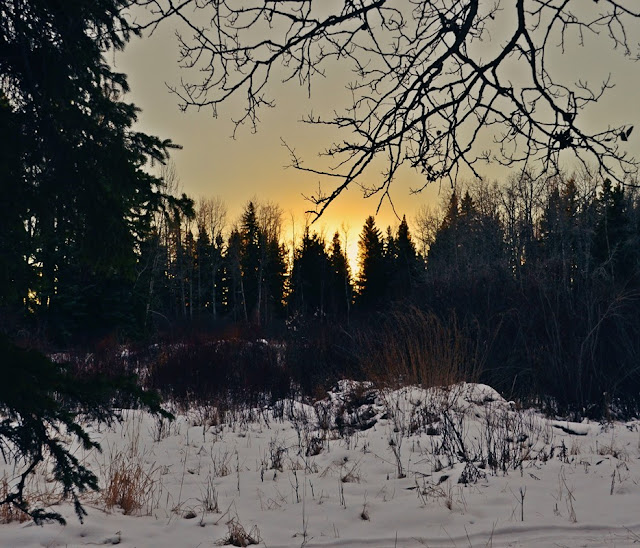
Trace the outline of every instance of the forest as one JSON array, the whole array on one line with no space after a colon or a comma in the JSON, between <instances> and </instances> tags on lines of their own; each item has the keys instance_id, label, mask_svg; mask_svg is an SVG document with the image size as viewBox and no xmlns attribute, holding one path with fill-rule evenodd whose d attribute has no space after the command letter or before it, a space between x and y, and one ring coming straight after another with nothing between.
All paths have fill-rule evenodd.
<instances>
[{"instance_id":1,"label":"forest","mask_svg":"<svg viewBox=\"0 0 640 548\"><path fill-rule=\"evenodd\" d=\"M335 190L313 198L318 218L346 187L363 176L374 156L387 154L391 166L368 194L386 193L400 165L406 162L424 175L424 185L442 183L442 207L424 206L415 218L402 216L395 227L380 227L368 216L358 234L322 234L310 223L289 236L281 206L267 200L248 200L239 219L227 219L225 203L216 198L195 199L179 192L168 157L180 144L136 130L140 109L127 101L128 78L108 64L108 54L123 49L130 39L180 12L170 3L135 1L154 15L146 27L131 21L126 0L47 2L0 0L0 343L0 450L27 464L23 474L0 495L0 506L11 504L38 521L57 517L29 507L23 496L26 478L47 455L53 458L54 475L82 517L81 492L97 488L97 477L76 458L56 432L65 431L86 449L98 447L83 428L83 418L110 422L125 407L142 407L166 417L160 398L187 406L195 401L272 403L289 394L321 399L339 379L368 380L383 386L442 386L461 381L484 382L520 405L533 405L554 416L601 419L636 415L640 385L640 201L635 160L622 149L634 130L628 122L588 135L578 123L583 109L601 96L581 86L581 95L555 85L534 59L548 47L550 31L536 47L529 34L545 30L546 18L526 24L542 10L551 10L551 24L570 26L565 3L529 9L519 0L514 37L489 65L477 66L468 51L499 10L480 11L479 1L453 1L448 9L425 3L414 28L381 0L359 8L347 1L340 17L325 16L320 24L305 0L293 16L285 6L237 9L222 3L197 3L223 11L230 29L251 30L243 21L254 14L291 22L284 43L265 42L295 75L314 64L314 47L324 40L355 64L372 91L354 104L352 118L338 118L326 124L351 127L363 142L346 142L329 153L350 158ZM220 61L226 73L182 92L183 107L202 107L209 92L214 109L233 90L249 86L247 118L254 125L269 75L259 75L263 42L246 49L237 41L223 39L226 49L203 39L198 29L195 48L182 41L183 60L213 52L212 68ZM491 184L475 173L481 128L497 124L507 129L498 144L513 175ZM421 39L424 20L433 31L425 59L410 45L411 61L405 71L401 54L350 41L377 26L381 33L399 33L398 45ZM500 63L524 56L530 63L536 99L524 103L501 79ZM630 50L624 23L640 15L609 0L610 13L583 26L591 30L606 26L615 46ZM387 61L383 72L366 71L359 56L374 51ZM456 119L478 122L469 144L460 145ZM358 239L357 269L351 270L346 252L351 238ZM398 95L394 103L374 96L378 85ZM454 176L464 162L471 167L470 183ZM578 161L566 166L559 161L565 151L575 151ZM423 85L423 78L437 84L444 73L453 79L440 87ZM332 56L320 43L318 63ZM522 166L540 159L538 172ZM442 95L453 98L443 115ZM294 154L294 167L305 169Z\"/></svg>"},{"instance_id":2,"label":"forest","mask_svg":"<svg viewBox=\"0 0 640 548\"><path fill-rule=\"evenodd\" d=\"M482 380L512 396L544 406L549 412L593 416L633 412L638 388L640 245L640 203L636 189L601 181L587 171L554 178L524 173L494 184L472 184L444 193L441 207L423 206L411 224L404 216L396 227L379 228L373 215L366 219L359 234L317 234L313 225L301 227L297 240L287 238L283 209L273 202L248 201L240 218L231 223L223 200L167 196L168 203L183 205L154 213L143 235L121 251L129 262L111 263L113 247L100 250L110 254L103 270L92 260L90 270L67 246L51 257L52 265L39 256L45 249L31 249L36 258L31 264L14 262L12 266L28 274L21 289L10 283L14 294L5 294L3 303L18 326L54 349L93 349L97 346L177 341L202 347L204 341L238 337L283 342L287 348L285 369L309 395L343 377L374 378L384 382L439 384L470 378ZM357 270L352 273L345 251L350 237L358 238ZM165 180L176 181L175 167L163 170ZM63 234L53 231L53 240L71 238L66 224Z\"/></svg>"},{"instance_id":3,"label":"forest","mask_svg":"<svg viewBox=\"0 0 640 548\"><path fill-rule=\"evenodd\" d=\"M155 227L141 251L137 281L144 293L146 328L158 333L167 330L229 332L229 325L248 327L250 335L288 341L290 366L311 391L312 379L326 387L343 375L422 384L438 384L470 378L484 381L512 396L545 404L550 412L594 416L613 412L632 413L638 388L640 245L640 203L634 189L599 181L585 173L550 180L525 174L495 185L471 185L469 189L447 193L442 208L423 207L411 227L404 216L397 227L378 228L374 217L367 218L357 237L357 271L351 272L345 252L347 234L320 235L307 225L295 246L284 245L283 213L276 204L248 202L242 215L225 239L219 213L225 209L217 200L201 201L194 219L174 219Z\"/></svg>"}]
</instances>

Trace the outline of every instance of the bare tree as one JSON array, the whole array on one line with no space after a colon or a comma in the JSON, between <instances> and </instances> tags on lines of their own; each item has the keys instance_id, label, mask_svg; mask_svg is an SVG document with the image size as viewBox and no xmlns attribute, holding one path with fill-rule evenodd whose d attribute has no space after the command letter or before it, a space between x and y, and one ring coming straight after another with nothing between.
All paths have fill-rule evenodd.
<instances>
[{"instance_id":1,"label":"bare tree","mask_svg":"<svg viewBox=\"0 0 640 548\"><path fill-rule=\"evenodd\" d=\"M435 240L436 235L442 222L442 209L433 208L426 204L422 204L418 210L413 223L415 227L414 235L418 242L418 250L423 260L427 257L429 249Z\"/></svg>"},{"instance_id":2,"label":"bare tree","mask_svg":"<svg viewBox=\"0 0 640 548\"><path fill-rule=\"evenodd\" d=\"M223 199L218 196L211 198L201 198L199 203L198 212L198 218L197 222L205 227L212 242L221 237L226 226L227 218L227 207Z\"/></svg>"},{"instance_id":3,"label":"bare tree","mask_svg":"<svg viewBox=\"0 0 640 548\"><path fill-rule=\"evenodd\" d=\"M277 203L269 201L258 204L258 224L266 239L272 241L280 242L281 237L284 213L283 209Z\"/></svg>"},{"instance_id":4,"label":"bare tree","mask_svg":"<svg viewBox=\"0 0 640 548\"><path fill-rule=\"evenodd\" d=\"M593 128L587 112L613 84L609 78L594 86L566 74L553 59L574 54L589 40L598 40L599 47L617 50L635 60L639 57L634 40L640 25L640 8L634 0L343 0L331 3L310 0L137 0L154 15L145 27L151 27L170 15L181 18L188 31L179 35L181 66L198 73L197 80L174 88L183 109L210 107L216 116L220 105L234 94L246 96L245 110L236 123L257 126L259 108L273 105L271 81L296 80L310 91L314 78L327 76L338 63L353 70L354 81L349 85L353 101L327 118L309 114L306 122L333 126L341 135L326 151L334 165L306 167L290 147L293 166L328 178L331 187L310 197L318 217L341 192L355 182L364 186L365 194L388 198L390 187L401 166L407 163L425 176L417 191L434 181L455 183L460 174L480 176L479 165L485 161L552 174L558 171L560 161L570 152L580 164L595 163L600 175L625 183L638 171L638 161L624 150L633 128L629 123ZM379 169L379 158L386 163L380 177L370 178L370 171Z\"/></svg>"}]
</instances>

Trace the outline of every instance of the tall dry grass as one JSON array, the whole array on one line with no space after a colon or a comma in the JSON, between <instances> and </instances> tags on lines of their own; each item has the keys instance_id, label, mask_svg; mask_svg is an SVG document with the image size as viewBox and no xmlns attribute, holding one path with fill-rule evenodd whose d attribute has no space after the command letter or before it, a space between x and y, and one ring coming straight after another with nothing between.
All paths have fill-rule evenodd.
<instances>
[{"instance_id":1,"label":"tall dry grass","mask_svg":"<svg viewBox=\"0 0 640 548\"><path fill-rule=\"evenodd\" d=\"M414 307L392 311L387 314L381 324L370 330L360 332L359 339L361 366L365 377L382 386L395 387L412 384L425 387L450 385L461 381L476 382L480 376L485 358L482 345L477 337L473 338L462 327L454 314L444 319L432 313L426 312Z\"/></svg>"},{"instance_id":2,"label":"tall dry grass","mask_svg":"<svg viewBox=\"0 0 640 548\"><path fill-rule=\"evenodd\" d=\"M140 458L131 458L122 453L117 453L109 464L105 480L106 485L101 494L106 509L111 510L115 507L120 507L125 515L131 515L139 513L150 514L153 504L156 486L155 471L149 471L144 468Z\"/></svg>"},{"instance_id":3,"label":"tall dry grass","mask_svg":"<svg viewBox=\"0 0 640 548\"><path fill-rule=\"evenodd\" d=\"M19 508L10 503L0 504L0 524L8 524L14 522L22 523L31 519L29 515L24 512ZM6 476L3 476L0 480L0 500L6 500L9 494L9 485Z\"/></svg>"}]
</instances>

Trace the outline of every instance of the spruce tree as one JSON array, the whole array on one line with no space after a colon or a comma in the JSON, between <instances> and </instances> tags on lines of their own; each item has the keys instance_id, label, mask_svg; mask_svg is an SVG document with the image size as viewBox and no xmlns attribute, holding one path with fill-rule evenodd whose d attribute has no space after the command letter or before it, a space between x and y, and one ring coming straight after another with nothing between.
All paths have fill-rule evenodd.
<instances>
[{"instance_id":1,"label":"spruce tree","mask_svg":"<svg viewBox=\"0 0 640 548\"><path fill-rule=\"evenodd\" d=\"M329 299L331 311L339 318L347 318L348 320L353 297L353 290L351 280L351 273L349 263L346 255L342 249L339 233L335 232L329 251L329 264L331 272L329 283Z\"/></svg>"},{"instance_id":2,"label":"spruce tree","mask_svg":"<svg viewBox=\"0 0 640 548\"><path fill-rule=\"evenodd\" d=\"M242 271L242 263L243 243L242 235L238 229L233 229L229 236L223 264L224 278L223 291L225 312L230 315L233 321L248 320L248 313L245 298L244 285Z\"/></svg>"},{"instance_id":3,"label":"spruce tree","mask_svg":"<svg viewBox=\"0 0 640 548\"><path fill-rule=\"evenodd\" d=\"M212 305L212 301L210 288L214 285L212 262L214 260L212 255L215 250L210 240L208 232L206 228L203 224L198 224L198 236L196 242L195 268L196 292L196 305L197 317L202 317L206 311L211 309Z\"/></svg>"},{"instance_id":4,"label":"spruce tree","mask_svg":"<svg viewBox=\"0 0 640 548\"><path fill-rule=\"evenodd\" d=\"M265 325L269 324L276 318L282 317L284 313L285 297L285 283L287 272L287 251L284 245L279 243L278 240L265 234L265 248L262 258L263 262L261 282L263 286L262 305L262 320Z\"/></svg>"},{"instance_id":5,"label":"spruce tree","mask_svg":"<svg viewBox=\"0 0 640 548\"><path fill-rule=\"evenodd\" d=\"M615 186L607 179L603 183L596 205L598 218L593 239L594 243L594 257L598 266L610 276L612 280L622 283L627 280L633 271L634 263L634 257L637 253L633 245L633 233L628 212L628 206L623 187L619 185Z\"/></svg>"},{"instance_id":6,"label":"spruce tree","mask_svg":"<svg viewBox=\"0 0 640 548\"><path fill-rule=\"evenodd\" d=\"M0 162L0 238L0 314L6 318L12 315L22 315L25 307L30 307L29 290L35 286L37 279L27 262L30 255L29 229L25 229L25 221L28 217L28 191L25 185L16 184L22 177L23 141L18 137L21 132L21 118L2 91L0 91Z\"/></svg>"},{"instance_id":7,"label":"spruce tree","mask_svg":"<svg viewBox=\"0 0 640 548\"><path fill-rule=\"evenodd\" d=\"M397 257L395 263L395 269L393 279L394 286L393 291L394 297L399 298L406 298L411 295L411 291L416 284L419 276L419 263L415 245L412 240L407 221L403 214L403 218L398 228L396 240Z\"/></svg>"},{"instance_id":8,"label":"spruce tree","mask_svg":"<svg viewBox=\"0 0 640 548\"><path fill-rule=\"evenodd\" d=\"M27 294L38 309L38 317L49 329L50 333L64 340L78 333L115 328L135 317L130 308L137 260L136 250L149 231L152 217L165 198L162 180L145 172L143 167L150 161L164 161L172 143L132 130L138 111L134 105L121 101L122 95L128 91L126 76L112 70L103 55L108 51L122 49L133 32L121 11L129 5L125 0L80 0L72 2L25 2L4 2L0 7L0 94L5 115L8 111L16 124L11 140L20 151L20 165L5 173L2 182L4 189L13 188L22 201L19 213L22 226L13 224L14 241L24 243L20 254L29 258L30 278Z\"/></svg>"},{"instance_id":9,"label":"spruce tree","mask_svg":"<svg viewBox=\"0 0 640 548\"><path fill-rule=\"evenodd\" d=\"M365 222L358 243L358 258L359 270L357 283L358 287L358 295L356 302L362 309L369 309L375 307L384 297L386 288L384 242L381 232L376 226L374 216L369 216Z\"/></svg>"},{"instance_id":10,"label":"spruce tree","mask_svg":"<svg viewBox=\"0 0 640 548\"><path fill-rule=\"evenodd\" d=\"M132 130L138 110L120 98L128 89L125 75L114 72L104 58L106 52L123 48L132 31L121 11L131 4L125 0L79 0L60 2L25 1L0 3L0 134L3 144L0 189L4 198L0 207L2 250L0 277L16 290L1 292L0 305L24 311L30 318L39 321L43 332L63 342L76 338L129 327L137 317L131 305L142 301L134 297L139 248L149 236L153 215L168 203L184 206L165 194L162 180L143 171L149 161L164 161L172 143ZM43 459L51 457L54 478L62 487L63 494L73 500L79 518L84 514L77 494L97 487L97 479L68 448L58 434L69 435L86 448L97 447L81 423L80 416L107 422L115 418L114 401L146 405L159 412L158 402L137 388L131 379L81 378L37 351L21 348L4 335L0 335L0 451L14 457L20 480L0 503L13 505L38 521L61 518L58 514L30 507L24 497L25 479ZM9 333L17 332L19 324L0 325Z\"/></svg>"},{"instance_id":11,"label":"spruce tree","mask_svg":"<svg viewBox=\"0 0 640 548\"><path fill-rule=\"evenodd\" d=\"M438 271L443 272L452 271L456 271L458 267L458 223L460 215L457 194L454 189L450 197L443 221L436 231L434 241L430 247L428 254L428 264L429 270L432 274Z\"/></svg>"},{"instance_id":12,"label":"spruce tree","mask_svg":"<svg viewBox=\"0 0 640 548\"><path fill-rule=\"evenodd\" d=\"M299 247L295 250L291 278L291 292L289 300L291 310L301 314L307 318L315 317L322 321L327 313L327 308L330 274L329 258L326 252L324 240L316 233L311 234L307 227Z\"/></svg>"},{"instance_id":13,"label":"spruce tree","mask_svg":"<svg viewBox=\"0 0 640 548\"><path fill-rule=\"evenodd\" d=\"M242 290L246 319L254 323L259 323L260 317L260 310L259 293L261 289L261 232L258 224L256 206L251 200L246 206L241 218L241 233L242 243L240 259L241 271L243 286Z\"/></svg>"}]
</instances>

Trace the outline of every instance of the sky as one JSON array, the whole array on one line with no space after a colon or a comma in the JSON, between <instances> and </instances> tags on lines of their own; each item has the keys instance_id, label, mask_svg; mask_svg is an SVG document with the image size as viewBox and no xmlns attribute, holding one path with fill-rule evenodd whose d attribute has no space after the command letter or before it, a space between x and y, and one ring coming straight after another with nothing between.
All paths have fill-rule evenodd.
<instances>
[{"instance_id":1,"label":"sky","mask_svg":"<svg viewBox=\"0 0 640 548\"><path fill-rule=\"evenodd\" d=\"M282 140L291 146L311 165L318 153L331 143L331 136L321 128L300 123L300 119L319 106L317 97L330 100L344 93L341 85L320 81L309 99L305 90L294 84L283 85L278 91L276 108L262 110L259 129L255 134L247 127L241 127L233 139L234 126L230 117L242 107L241 100L235 101L215 119L207 109L182 111L178 107L178 98L169 91L167 85L179 82L177 43L171 25L160 26L152 37L134 38L123 53L118 53L112 60L117 70L127 74L131 91L126 99L135 103L140 109L138 128L148 133L171 139L184 149L171 153L183 190L193 198L219 196L226 202L232 221L238 217L247 201L254 198L276 202L284 209L286 230L291 230L291 215L296 219L296 231L300 234L305 222L305 211L315 208L305 197L318 191L319 178L290 167L290 156ZM354 187L345 192L314 225L313 229L326 232L329 237L344 224L350 228L352 249L367 216L376 214L379 198L363 199L361 189ZM408 168L396 184L392 195L397 214L412 218L421 203L433 203L439 201L439 188L435 186L417 196L411 194L411 189L420 185L422 179ZM389 203L384 201L376 218L379 227L394 226L399 222Z\"/></svg>"},{"instance_id":2,"label":"sky","mask_svg":"<svg viewBox=\"0 0 640 548\"><path fill-rule=\"evenodd\" d=\"M334 107L345 104L347 75L338 71L325 80L316 80L311 97L296 82L279 85L272 93L277 107L260 111L260 123L255 134L247 127L241 127L234 140L232 117L243 109L242 98L235 99L223 107L215 119L207 109L180 111L177 97L170 93L167 84L178 85L182 77L193 78L193 74L181 73L178 64L178 44L173 20L160 25L153 35L133 39L122 53L117 53L109 60L117 70L127 73L131 91L125 99L134 102L141 110L137 129L172 140L184 147L172 155L183 191L195 198L219 196L228 205L230 221L236 220L249 199L277 202L285 212L285 232L301 234L305 221L305 211L314 207L304 196L318 192L319 177L290 168L290 157L281 140L286 141L309 166L335 137L324 128L301 123L300 119L310 113L331 113ZM588 40L585 48L577 50L576 55L557 59L562 70L574 70L579 78L594 83L612 73L616 86L593 113L594 123L628 123L637 109L635 96L640 82L638 64L629 61L620 54ZM312 228L326 233L328 238L343 225L348 228L349 238L347 243L352 261L357 248L357 238L366 217L377 213L379 197L364 199L359 188L353 187L339 197ZM418 195L412 194L411 189L421 186L421 177L407 168L394 183L392 193L396 214L406 214L410 224L419 207L425 204L437 207L449 189L447 182L441 187L436 183ZM389 203L384 201L376 217L377 224L381 229L398 224L398 219ZM506 172L490 165L483 174L487 179L504 178ZM630 151L640 157L638 130L630 139Z\"/></svg>"}]
</instances>

